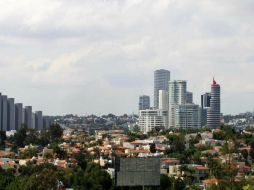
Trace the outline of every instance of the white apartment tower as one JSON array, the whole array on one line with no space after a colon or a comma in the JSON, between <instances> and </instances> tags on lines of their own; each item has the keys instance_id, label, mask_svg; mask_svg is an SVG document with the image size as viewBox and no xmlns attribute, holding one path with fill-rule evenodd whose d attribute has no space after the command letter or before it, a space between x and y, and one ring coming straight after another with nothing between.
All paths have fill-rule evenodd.
<instances>
[{"instance_id":1,"label":"white apartment tower","mask_svg":"<svg viewBox=\"0 0 254 190\"><path fill-rule=\"evenodd\" d=\"M166 110L154 109L149 109L145 110L140 110L139 115L139 124L140 130L144 133L146 133L153 130L158 130L166 128L168 125L168 113Z\"/></svg>"},{"instance_id":2,"label":"white apartment tower","mask_svg":"<svg viewBox=\"0 0 254 190\"><path fill-rule=\"evenodd\" d=\"M169 118L169 128L174 128L175 126L175 110L177 105L185 104L186 102L186 92L187 86L186 81L182 80L176 80L174 81L170 81L169 84L169 106L168 104L169 112L168 110Z\"/></svg>"}]
</instances>

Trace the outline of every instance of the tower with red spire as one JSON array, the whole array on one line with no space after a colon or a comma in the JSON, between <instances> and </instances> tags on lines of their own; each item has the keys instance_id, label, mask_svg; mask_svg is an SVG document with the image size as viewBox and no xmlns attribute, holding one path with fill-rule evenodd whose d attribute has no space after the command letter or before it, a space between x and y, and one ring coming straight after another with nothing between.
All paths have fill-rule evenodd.
<instances>
[{"instance_id":1,"label":"tower with red spire","mask_svg":"<svg viewBox=\"0 0 254 190\"><path fill-rule=\"evenodd\" d=\"M211 87L211 95L210 104L210 108L208 108L207 113L207 127L212 128L216 128L220 127L220 116L221 118L220 107L221 102L220 99L220 85L218 84L217 83L213 77L213 79Z\"/></svg>"}]
</instances>

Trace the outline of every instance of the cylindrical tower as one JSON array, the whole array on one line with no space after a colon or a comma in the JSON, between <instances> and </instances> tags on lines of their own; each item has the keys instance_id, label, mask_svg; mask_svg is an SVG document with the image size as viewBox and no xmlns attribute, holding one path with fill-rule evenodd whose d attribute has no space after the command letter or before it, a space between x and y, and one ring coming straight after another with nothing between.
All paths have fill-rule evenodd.
<instances>
[{"instance_id":1,"label":"cylindrical tower","mask_svg":"<svg viewBox=\"0 0 254 190\"><path fill-rule=\"evenodd\" d=\"M216 83L216 82L213 78L213 82L211 86L211 92L210 107L207 112L207 126L210 128L218 128L220 125L220 119L221 115L220 110L220 85Z\"/></svg>"}]
</instances>

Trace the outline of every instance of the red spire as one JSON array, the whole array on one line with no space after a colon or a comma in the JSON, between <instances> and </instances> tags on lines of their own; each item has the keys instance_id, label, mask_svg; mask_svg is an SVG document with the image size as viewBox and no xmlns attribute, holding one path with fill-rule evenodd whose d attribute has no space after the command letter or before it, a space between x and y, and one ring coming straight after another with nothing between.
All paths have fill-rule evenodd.
<instances>
[{"instance_id":1,"label":"red spire","mask_svg":"<svg viewBox=\"0 0 254 190\"><path fill-rule=\"evenodd\" d=\"M217 84L213 76L213 81L212 85L216 85Z\"/></svg>"}]
</instances>

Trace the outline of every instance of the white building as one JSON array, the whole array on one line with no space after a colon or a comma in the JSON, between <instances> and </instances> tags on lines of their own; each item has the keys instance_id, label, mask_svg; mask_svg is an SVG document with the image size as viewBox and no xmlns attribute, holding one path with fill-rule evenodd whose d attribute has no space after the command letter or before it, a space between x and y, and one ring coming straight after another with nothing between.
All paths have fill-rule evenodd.
<instances>
[{"instance_id":1,"label":"white building","mask_svg":"<svg viewBox=\"0 0 254 190\"><path fill-rule=\"evenodd\" d=\"M159 90L159 109L163 110L167 110L168 112L168 92L164 90Z\"/></svg>"},{"instance_id":2,"label":"white building","mask_svg":"<svg viewBox=\"0 0 254 190\"><path fill-rule=\"evenodd\" d=\"M201 110L198 105L193 104L192 101L193 94L189 92L187 92L187 85L186 81L182 80L178 80L170 82L169 83L169 114L169 128L197 128L201 127Z\"/></svg>"},{"instance_id":3,"label":"white building","mask_svg":"<svg viewBox=\"0 0 254 190\"><path fill-rule=\"evenodd\" d=\"M144 133L146 133L154 129L162 129L167 128L168 124L168 113L166 110L154 109L149 109L145 110L140 110L139 115L139 124L140 130Z\"/></svg>"},{"instance_id":4,"label":"white building","mask_svg":"<svg viewBox=\"0 0 254 190\"><path fill-rule=\"evenodd\" d=\"M174 81L170 81L169 84L169 112L168 110L169 118L169 127L171 128L175 128L175 107L178 105L185 104L186 102L186 98L187 86L186 81L182 80L176 80Z\"/></svg>"}]
</instances>

